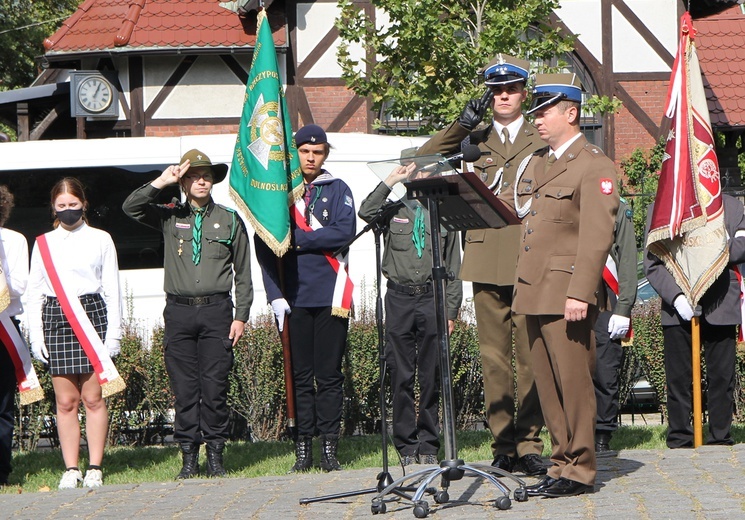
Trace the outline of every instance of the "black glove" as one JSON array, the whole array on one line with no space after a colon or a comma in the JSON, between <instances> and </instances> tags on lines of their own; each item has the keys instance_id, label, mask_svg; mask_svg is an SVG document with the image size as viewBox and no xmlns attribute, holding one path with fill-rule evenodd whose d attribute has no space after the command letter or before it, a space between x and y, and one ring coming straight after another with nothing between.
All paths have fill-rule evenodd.
<instances>
[{"instance_id":1,"label":"black glove","mask_svg":"<svg viewBox=\"0 0 745 520\"><path fill-rule=\"evenodd\" d=\"M488 107L491 105L494 95L491 89L487 89L483 96L479 99L472 99L471 98L462 112L458 120L459 124L467 130L472 131L481 122Z\"/></svg>"}]
</instances>

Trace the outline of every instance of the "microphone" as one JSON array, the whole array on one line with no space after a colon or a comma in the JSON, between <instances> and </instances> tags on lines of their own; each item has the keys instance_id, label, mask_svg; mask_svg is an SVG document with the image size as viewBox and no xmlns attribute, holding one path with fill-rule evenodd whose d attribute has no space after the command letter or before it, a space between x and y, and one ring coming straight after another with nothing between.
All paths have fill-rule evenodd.
<instances>
[{"instance_id":1,"label":"microphone","mask_svg":"<svg viewBox=\"0 0 745 520\"><path fill-rule=\"evenodd\" d=\"M451 162L461 160L468 162L474 162L483 154L477 145L467 145L462 148L461 152L448 156L443 157L442 159L436 162L425 165L419 168L420 171L432 171L442 167Z\"/></svg>"}]
</instances>

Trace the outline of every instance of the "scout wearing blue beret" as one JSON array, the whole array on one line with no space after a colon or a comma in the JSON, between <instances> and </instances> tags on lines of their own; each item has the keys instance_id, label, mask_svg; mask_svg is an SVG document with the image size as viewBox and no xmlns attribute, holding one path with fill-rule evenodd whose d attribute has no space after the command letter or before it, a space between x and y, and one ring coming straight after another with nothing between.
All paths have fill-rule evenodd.
<instances>
[{"instance_id":1,"label":"scout wearing blue beret","mask_svg":"<svg viewBox=\"0 0 745 520\"><path fill-rule=\"evenodd\" d=\"M320 126L313 124L307 125L301 128L296 132L295 137L296 146L300 146L307 143L316 144L324 144L328 143L327 136L324 130Z\"/></svg>"}]
</instances>

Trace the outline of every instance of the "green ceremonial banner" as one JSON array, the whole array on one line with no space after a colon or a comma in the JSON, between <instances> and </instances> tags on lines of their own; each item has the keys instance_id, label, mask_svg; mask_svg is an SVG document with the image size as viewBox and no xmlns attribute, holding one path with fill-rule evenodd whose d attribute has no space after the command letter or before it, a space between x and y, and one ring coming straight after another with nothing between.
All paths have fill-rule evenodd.
<instances>
[{"instance_id":1,"label":"green ceremonial banner","mask_svg":"<svg viewBox=\"0 0 745 520\"><path fill-rule=\"evenodd\" d=\"M250 69L244 102L229 179L230 193L236 205L262 239L278 256L282 256L290 247L290 215L289 208L303 193L302 174L278 69L276 53L270 26L263 8L258 14L257 42Z\"/></svg>"}]
</instances>

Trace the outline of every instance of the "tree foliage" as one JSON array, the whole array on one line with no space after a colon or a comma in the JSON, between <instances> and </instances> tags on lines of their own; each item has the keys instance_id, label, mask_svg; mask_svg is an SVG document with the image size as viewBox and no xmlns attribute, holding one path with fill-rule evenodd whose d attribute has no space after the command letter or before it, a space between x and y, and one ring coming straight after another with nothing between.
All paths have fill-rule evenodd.
<instances>
[{"instance_id":1,"label":"tree foliage","mask_svg":"<svg viewBox=\"0 0 745 520\"><path fill-rule=\"evenodd\" d=\"M43 40L53 33L77 8L79 0L0 0L0 69L0 91L24 87L28 86L38 74L37 58L43 54Z\"/></svg>"},{"instance_id":2,"label":"tree foliage","mask_svg":"<svg viewBox=\"0 0 745 520\"><path fill-rule=\"evenodd\" d=\"M573 40L546 26L544 22L559 4L558 0L371 0L379 16L377 25L353 0L338 0L341 14L336 22L342 41L337 55L347 86L361 96L371 96L375 110L379 111L385 102L388 114L394 117L423 120L423 131L428 131L451 121L458 115L469 98L481 96L477 72L499 52L524 57L536 64L573 50ZM361 44L366 55L357 59L350 50Z\"/></svg>"},{"instance_id":3,"label":"tree foliage","mask_svg":"<svg viewBox=\"0 0 745 520\"><path fill-rule=\"evenodd\" d=\"M652 149L636 148L629 157L621 161L620 165L628 181L621 179L620 190L627 198L632 209L635 234L637 242L637 248L641 249L644 247L643 240L646 223L647 206L654 201L656 193L665 147L665 141L663 137Z\"/></svg>"}]
</instances>

